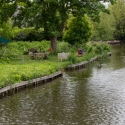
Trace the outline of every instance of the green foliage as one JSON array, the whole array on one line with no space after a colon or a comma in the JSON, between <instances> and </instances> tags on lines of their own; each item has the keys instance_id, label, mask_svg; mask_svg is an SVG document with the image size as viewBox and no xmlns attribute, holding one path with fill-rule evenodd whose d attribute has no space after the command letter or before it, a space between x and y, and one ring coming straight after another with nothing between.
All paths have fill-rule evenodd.
<instances>
[{"instance_id":1,"label":"green foliage","mask_svg":"<svg viewBox=\"0 0 125 125\"><path fill-rule=\"evenodd\" d=\"M50 42L48 41L44 41L40 42L13 42L9 43L7 47L2 47L0 50L1 55L5 56L0 59L0 72L1 76L0 81L0 88L4 87L5 86L10 85L23 81L27 80L29 81L32 79L48 75L57 71L65 67L70 64L74 64L83 61L89 61L89 60L99 54L97 53L96 55L95 50L98 49L100 46L102 51L102 54L107 51L108 53L110 50L110 48L108 44L104 43L98 43L90 44L92 43L87 43L86 47L86 51L84 55L82 57L78 57L76 56L76 52L77 52L75 47L69 47L69 51L67 52L71 52L71 55L69 55L68 60L63 62L58 62L57 58L57 54L56 56L54 55L50 56L48 60L31 60L25 56L25 62L26 63L22 64L21 59L19 55L23 53L24 49L27 50L28 48L35 47L41 48L42 47L47 50L50 45ZM62 42L58 42L59 49L60 47L62 51L65 50L65 47L68 46L68 43ZM15 54L17 54L19 58L14 59L10 58ZM92 48L91 51L87 51L91 48L90 47ZM73 51L74 48L74 53Z\"/></svg>"},{"instance_id":2,"label":"green foliage","mask_svg":"<svg viewBox=\"0 0 125 125\"><path fill-rule=\"evenodd\" d=\"M24 32L19 32L14 38L14 40L19 41L26 41L27 39L28 33Z\"/></svg>"},{"instance_id":3,"label":"green foliage","mask_svg":"<svg viewBox=\"0 0 125 125\"><path fill-rule=\"evenodd\" d=\"M73 64L78 63L78 61L74 53L71 53L68 57L68 61L69 61Z\"/></svg>"},{"instance_id":4,"label":"green foliage","mask_svg":"<svg viewBox=\"0 0 125 125\"><path fill-rule=\"evenodd\" d=\"M31 0L33 1L27 0L19 2L21 1L19 0L13 0L12 2L7 0L8 1L3 0L5 1L0 0L0 22L5 21L7 21L9 17L12 17L13 21L13 24L20 27L35 26L36 28L40 28L43 27L44 29L45 34L51 41L53 50L56 50L56 39L53 43L53 38L56 38L61 36L66 22L69 17L68 16L69 13L76 17L79 16L81 17L87 14L87 16L91 17L92 20L94 20L98 21L99 19L99 15L100 11L107 12L106 8L105 7L100 1L103 1L101 0L92 0L91 2L87 2L84 5L82 0L68 0L70 1L64 0L59 0L61 1L53 0ZM114 4L115 0L106 0L106 2L110 2ZM78 40L82 38L80 36L76 36L79 38L77 38ZM84 42L86 40L85 38Z\"/></svg>"},{"instance_id":5,"label":"green foliage","mask_svg":"<svg viewBox=\"0 0 125 125\"><path fill-rule=\"evenodd\" d=\"M110 47L109 44L101 42L102 43L96 42L94 43L89 43L87 44L87 48L86 52L89 53L93 53L94 54L95 53L97 55L101 55L102 54L110 51Z\"/></svg>"},{"instance_id":6,"label":"green foliage","mask_svg":"<svg viewBox=\"0 0 125 125\"><path fill-rule=\"evenodd\" d=\"M105 13L101 12L103 13L100 13L100 22L92 22L93 26L94 26L93 31L92 38L90 38L94 41L98 41L103 40L103 41L112 40L114 39L114 34L113 34L115 29L114 24L114 19L112 15Z\"/></svg>"},{"instance_id":7,"label":"green foliage","mask_svg":"<svg viewBox=\"0 0 125 125\"><path fill-rule=\"evenodd\" d=\"M25 41L11 42L6 45L8 46L2 47L0 49L0 56L5 58L9 57L7 58L15 58L19 57L24 54L24 55L27 54L28 50L28 49L32 48L36 48L40 53L40 51L43 52L49 51L50 47L50 41L48 41L44 40L40 42L36 41L32 41L32 42ZM53 55L57 55L58 52L68 52L72 50L74 48L70 46L67 42L63 42L62 40L62 42L58 41L57 44L58 48L57 51L54 51L49 54Z\"/></svg>"},{"instance_id":8,"label":"green foliage","mask_svg":"<svg viewBox=\"0 0 125 125\"><path fill-rule=\"evenodd\" d=\"M99 55L103 54L102 53L102 46L99 44L98 43L95 49L95 53Z\"/></svg>"},{"instance_id":9,"label":"green foliage","mask_svg":"<svg viewBox=\"0 0 125 125\"><path fill-rule=\"evenodd\" d=\"M3 57L9 57L7 58L14 57L12 58L17 57L18 57L24 54L24 52L25 52L29 51L27 50L31 48L35 48L39 51L40 51L44 52L49 50L50 46L50 41L35 42L27 42L22 41L18 42L11 42L6 45L8 46L2 47L1 46L0 52L0 56Z\"/></svg>"},{"instance_id":10,"label":"green foliage","mask_svg":"<svg viewBox=\"0 0 125 125\"><path fill-rule=\"evenodd\" d=\"M88 61L96 55L92 52L93 53L86 53L83 57L83 59L84 61Z\"/></svg>"},{"instance_id":11,"label":"green foliage","mask_svg":"<svg viewBox=\"0 0 125 125\"><path fill-rule=\"evenodd\" d=\"M0 36L5 37L7 39L11 40L13 36L12 29L12 24L10 23L10 19L8 22L3 22L1 26L2 30L1 28Z\"/></svg>"},{"instance_id":12,"label":"green foliage","mask_svg":"<svg viewBox=\"0 0 125 125\"><path fill-rule=\"evenodd\" d=\"M9 64L10 63L10 59L7 57L1 57L0 62L1 60L1 63L5 64Z\"/></svg>"},{"instance_id":13,"label":"green foliage","mask_svg":"<svg viewBox=\"0 0 125 125\"><path fill-rule=\"evenodd\" d=\"M64 40L73 45L76 44L81 44L85 43L84 44L88 42L91 36L91 32L92 28L89 22L86 17L78 17L74 18L69 22L68 29L66 32L65 30L64 37L63 36Z\"/></svg>"},{"instance_id":14,"label":"green foliage","mask_svg":"<svg viewBox=\"0 0 125 125\"><path fill-rule=\"evenodd\" d=\"M61 41L63 42L58 42L58 43L57 47L58 45L57 49L58 47L57 52L69 52L70 48L70 46L67 42Z\"/></svg>"},{"instance_id":15,"label":"green foliage","mask_svg":"<svg viewBox=\"0 0 125 125\"><path fill-rule=\"evenodd\" d=\"M45 76L43 75L48 75L55 72L57 68L56 69L56 65L52 63L50 64L49 62L47 65L43 64L41 66L41 63L34 63L36 64L32 64L28 65L30 64L18 65L14 65L6 64L6 66L3 64L1 64L0 71L1 76L0 83L0 88L1 88L6 85L9 85L23 81L28 80L35 78Z\"/></svg>"},{"instance_id":16,"label":"green foliage","mask_svg":"<svg viewBox=\"0 0 125 125\"><path fill-rule=\"evenodd\" d=\"M114 25L115 29L114 34L114 38L120 40L125 40L125 20L124 22L125 18L125 1L123 0L117 0L116 3L117 4L111 5L109 6L110 12L112 13L110 13L114 19Z\"/></svg>"},{"instance_id":17,"label":"green foliage","mask_svg":"<svg viewBox=\"0 0 125 125\"><path fill-rule=\"evenodd\" d=\"M16 33L13 39L17 41L42 41L44 38L45 40L44 33L42 30L36 30L32 28L25 28Z\"/></svg>"},{"instance_id":18,"label":"green foliage","mask_svg":"<svg viewBox=\"0 0 125 125\"><path fill-rule=\"evenodd\" d=\"M34 29L34 27L24 28L12 27L11 20L10 20L7 22L2 23L0 30L0 36L4 37L10 40L21 41L41 41L45 39L45 37L44 32L42 28L40 29Z\"/></svg>"},{"instance_id":19,"label":"green foliage","mask_svg":"<svg viewBox=\"0 0 125 125\"><path fill-rule=\"evenodd\" d=\"M88 46L87 49L87 53L89 53L93 52L93 47L92 46Z\"/></svg>"}]
</instances>

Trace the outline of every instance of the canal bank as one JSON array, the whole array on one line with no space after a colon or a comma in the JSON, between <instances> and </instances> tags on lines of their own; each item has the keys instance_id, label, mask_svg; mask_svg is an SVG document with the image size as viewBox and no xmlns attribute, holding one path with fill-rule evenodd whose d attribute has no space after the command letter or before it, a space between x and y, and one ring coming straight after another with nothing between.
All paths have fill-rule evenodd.
<instances>
[{"instance_id":1,"label":"canal bank","mask_svg":"<svg viewBox=\"0 0 125 125\"><path fill-rule=\"evenodd\" d=\"M74 64L67 66L68 67L64 69L67 70L75 70L83 68L88 64L93 62L99 59L102 59L103 57L101 54L100 56L96 56L96 57L90 59L90 60L82 62L75 64ZM107 55L110 56L111 56L111 52L108 52Z\"/></svg>"},{"instance_id":2,"label":"canal bank","mask_svg":"<svg viewBox=\"0 0 125 125\"><path fill-rule=\"evenodd\" d=\"M1 98L12 95L18 92L27 88L37 87L38 86L49 82L52 81L57 78L61 76L62 76L63 72L62 74L62 71L60 71L53 74L50 74L50 75L39 78L33 79L26 81L22 81L21 83L17 83L13 85L4 87L5 88L0 89L0 98Z\"/></svg>"},{"instance_id":3,"label":"canal bank","mask_svg":"<svg viewBox=\"0 0 125 125\"><path fill-rule=\"evenodd\" d=\"M63 72L61 71L59 71L53 74L50 74L50 75L39 78L33 79L26 81L22 81L21 83L17 83L13 85L7 86L1 89L0 90L0 98L1 98L12 95L22 90L29 88L37 87L37 86L50 82L59 77L63 75ZM95 61L99 59L100 58L102 58L102 55L98 56L97 56L93 58L92 58L88 61L81 62L76 64L73 64L68 66L63 70L75 70L85 68L86 65ZM110 56L111 56L111 52L108 52L107 55Z\"/></svg>"}]
</instances>

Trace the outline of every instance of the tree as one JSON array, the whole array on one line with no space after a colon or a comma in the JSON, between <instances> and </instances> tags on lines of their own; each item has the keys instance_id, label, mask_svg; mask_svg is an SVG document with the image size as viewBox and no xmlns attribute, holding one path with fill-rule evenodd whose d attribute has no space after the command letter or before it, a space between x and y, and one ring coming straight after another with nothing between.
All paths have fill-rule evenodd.
<instances>
[{"instance_id":1,"label":"tree","mask_svg":"<svg viewBox=\"0 0 125 125\"><path fill-rule=\"evenodd\" d=\"M94 25L93 31L92 38L90 39L98 41L101 40L105 41L109 40L113 40L114 38L114 32L115 28L114 25L114 21L115 21L113 16L110 14L105 13L101 12L100 15L100 22L93 22L92 20L93 27Z\"/></svg>"},{"instance_id":2,"label":"tree","mask_svg":"<svg viewBox=\"0 0 125 125\"><path fill-rule=\"evenodd\" d=\"M3 22L1 25L2 31L0 35L1 36L6 38L7 39L11 40L13 36L12 27L11 21L9 19L7 22Z\"/></svg>"},{"instance_id":3,"label":"tree","mask_svg":"<svg viewBox=\"0 0 125 125\"><path fill-rule=\"evenodd\" d=\"M1 7L0 16L1 14L0 20L6 20L8 16L9 17L13 17L14 23L15 25L19 25L20 27L25 26L33 25L34 26L37 28L42 27L44 28L45 35L49 37L51 41L51 45L54 51L55 49L56 51L57 47L56 41L58 37L58 36L62 35L62 33L65 23L68 18L68 14L72 12L73 16L82 16L86 14L92 18L94 20L98 20L100 11L107 11L104 6L100 1L103 1L101 0L87 0L86 2L83 0L31 0L33 1L25 0L0 0L0 9ZM109 2L113 3L116 1L114 0L104 0L104 2ZM10 11L9 13L8 11L8 7Z\"/></svg>"},{"instance_id":4,"label":"tree","mask_svg":"<svg viewBox=\"0 0 125 125\"><path fill-rule=\"evenodd\" d=\"M113 16L114 20L114 24L115 28L114 35L115 39L120 40L125 40L125 1L123 0L117 0L116 3L117 4L111 5L109 7L110 11L112 16Z\"/></svg>"},{"instance_id":5,"label":"tree","mask_svg":"<svg viewBox=\"0 0 125 125\"><path fill-rule=\"evenodd\" d=\"M76 17L72 19L69 23L68 28L69 29L65 31L64 36L64 40L71 44L72 44L72 45L77 43L78 44L83 44L89 41L90 37L92 33L91 30L92 32L92 27L86 17L85 16L83 17Z\"/></svg>"}]
</instances>

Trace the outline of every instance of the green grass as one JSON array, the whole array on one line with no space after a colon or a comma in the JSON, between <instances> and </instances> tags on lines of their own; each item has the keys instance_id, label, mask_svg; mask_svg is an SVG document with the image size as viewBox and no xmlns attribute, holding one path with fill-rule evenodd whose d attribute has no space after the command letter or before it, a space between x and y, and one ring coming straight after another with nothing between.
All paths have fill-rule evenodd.
<instances>
[{"instance_id":1,"label":"green grass","mask_svg":"<svg viewBox=\"0 0 125 125\"><path fill-rule=\"evenodd\" d=\"M68 61L58 62L57 56L49 56L49 58L45 60L41 59L32 60L28 55L26 56L25 54L24 59L24 63L23 65L22 60L21 58L15 59L11 59L9 62L9 63L0 64L1 65L0 70L1 77L0 80L0 88L1 88L5 86L17 83L22 81L29 80L31 79L40 77L51 74L55 72L60 70L61 69L65 68L69 63Z\"/></svg>"},{"instance_id":2,"label":"green grass","mask_svg":"<svg viewBox=\"0 0 125 125\"><path fill-rule=\"evenodd\" d=\"M65 68L70 64L77 63L88 60L100 54L100 49L101 51L101 53L110 51L110 50L107 45L105 46L104 44L103 46L94 44L93 48L91 44L90 44L86 51L85 55L84 55L80 57L77 56L77 49L72 49L73 47L66 48L67 44L68 43L59 43L59 48L58 52L72 52L72 55L70 56L70 60L67 60L60 62L58 60L57 54L50 54L48 57L48 59L37 59L35 60L31 59L29 55L24 55L24 63L22 63L22 54L24 50L24 48L28 48L27 49L35 44L37 44L36 47L40 48L42 47L47 51L49 47L49 43L45 41L45 43L41 44L38 42L30 43L20 42L20 44L18 43L13 43L6 47L8 48L2 48L0 51L0 57L1 55L0 64L0 88L17 83L21 82L22 81L29 80L51 74L51 73L55 73L55 72ZM98 48L98 52L97 50Z\"/></svg>"}]
</instances>

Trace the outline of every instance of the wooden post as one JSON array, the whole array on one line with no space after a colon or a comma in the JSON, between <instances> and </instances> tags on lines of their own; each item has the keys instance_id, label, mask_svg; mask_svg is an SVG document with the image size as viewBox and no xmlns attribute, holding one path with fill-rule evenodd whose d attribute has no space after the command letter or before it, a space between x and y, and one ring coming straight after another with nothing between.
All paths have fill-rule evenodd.
<instances>
[{"instance_id":1,"label":"wooden post","mask_svg":"<svg viewBox=\"0 0 125 125\"><path fill-rule=\"evenodd\" d=\"M22 55L22 64L24 64L24 55Z\"/></svg>"}]
</instances>

